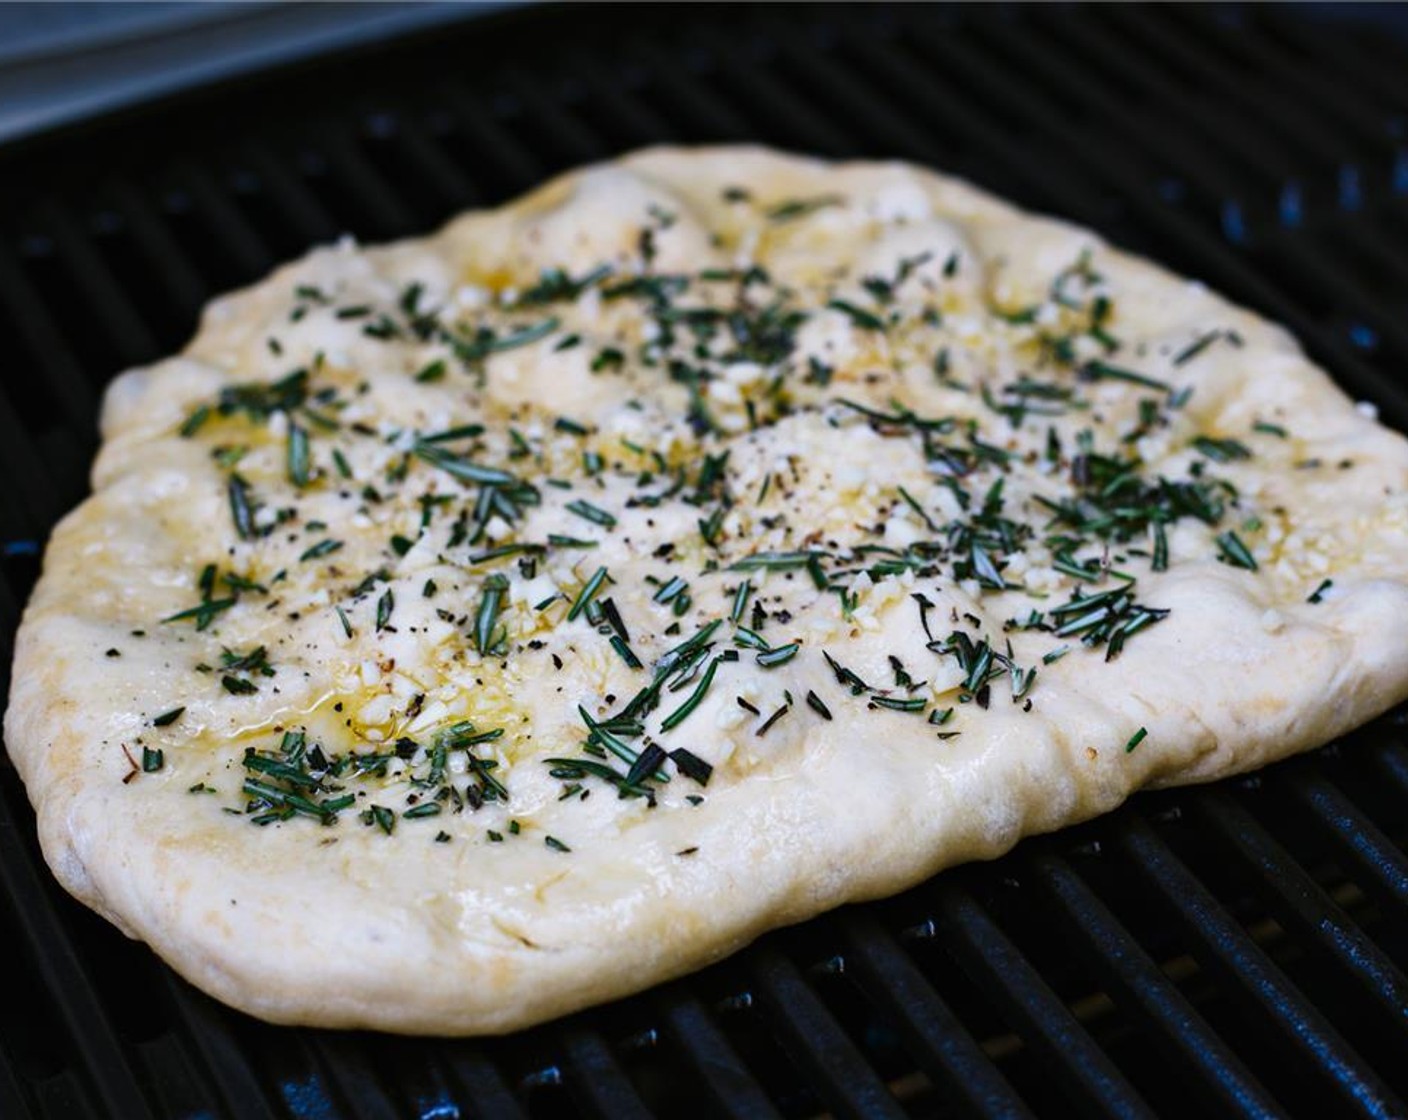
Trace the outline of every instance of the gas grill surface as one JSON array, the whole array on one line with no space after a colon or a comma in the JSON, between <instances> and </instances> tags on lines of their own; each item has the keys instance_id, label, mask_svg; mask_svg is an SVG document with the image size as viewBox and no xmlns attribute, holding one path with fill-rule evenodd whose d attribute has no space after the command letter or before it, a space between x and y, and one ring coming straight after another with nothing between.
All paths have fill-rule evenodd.
<instances>
[{"instance_id":1,"label":"gas grill surface","mask_svg":"<svg viewBox=\"0 0 1408 1120\"><path fill-rule=\"evenodd\" d=\"M830 156L897 156L958 173L1026 205L1075 219L1286 324L1344 386L1408 428L1408 45L1392 33L1300 8L634 8L612 12L574 7L519 10L182 98L0 150L0 621L4 660L49 527L84 494L100 390L116 371L178 349L206 299L346 230L371 241L426 231L458 210L504 200L561 168L653 142L754 140ZM749 950L685 981L502 1040L443 1041L273 1028L218 1006L61 893L37 854L32 814L9 762L0 765L0 1117L54 1117L853 1116L1408 1116L1408 730L1399 712L1320 752L1217 787L1147 795L1093 824L1028 842L997 863L956 869L894 900L844 910L764 938Z\"/></svg>"}]
</instances>

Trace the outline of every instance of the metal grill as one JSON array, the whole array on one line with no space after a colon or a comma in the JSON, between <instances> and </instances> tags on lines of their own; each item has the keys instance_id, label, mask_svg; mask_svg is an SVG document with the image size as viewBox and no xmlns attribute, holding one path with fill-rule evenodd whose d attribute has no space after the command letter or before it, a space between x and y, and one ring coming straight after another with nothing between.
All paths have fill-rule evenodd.
<instances>
[{"instance_id":1,"label":"metal grill","mask_svg":"<svg viewBox=\"0 0 1408 1120\"><path fill-rule=\"evenodd\" d=\"M1399 428L1408 426L1408 85L1405 41L1307 8L531 8L249 81L0 151L0 629L4 658L36 566L36 543L84 491L98 392L113 372L179 347L204 300L345 229L371 240L424 231L459 209L501 200L570 165L655 141L756 140L827 155L895 155L961 173L1022 203L1081 221L1288 324L1322 364ZM1141 796L1109 818L1029 843L994 864L956 869L892 901L851 908L764 938L750 950L683 982L502 1040L439 1041L273 1028L217 1006L62 894L41 864L23 791L7 762L0 769L0 943L7 963L0 999L0 1117L690 1116L1408 1115L1408 733L1398 713L1317 754L1208 789Z\"/></svg>"}]
</instances>

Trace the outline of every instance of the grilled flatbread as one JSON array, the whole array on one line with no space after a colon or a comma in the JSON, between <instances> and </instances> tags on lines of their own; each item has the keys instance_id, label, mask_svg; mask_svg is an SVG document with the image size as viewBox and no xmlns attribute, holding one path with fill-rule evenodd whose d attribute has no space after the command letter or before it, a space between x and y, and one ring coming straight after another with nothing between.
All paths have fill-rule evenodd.
<instances>
[{"instance_id":1,"label":"grilled flatbread","mask_svg":"<svg viewBox=\"0 0 1408 1120\"><path fill-rule=\"evenodd\" d=\"M646 987L720 958L770 928L912 885L939 870L1111 809L1138 788L1207 781L1322 744L1408 695L1408 447L1311 365L1285 331L1072 225L1027 215L963 183L905 164L831 164L750 148L654 149L566 175L502 209L461 216L436 235L385 247L326 247L210 307L183 354L118 378L107 394L92 496L56 528L18 638L5 739L35 806L45 855L63 886L216 997L270 1021L423 1033L501 1033Z\"/></svg>"}]
</instances>

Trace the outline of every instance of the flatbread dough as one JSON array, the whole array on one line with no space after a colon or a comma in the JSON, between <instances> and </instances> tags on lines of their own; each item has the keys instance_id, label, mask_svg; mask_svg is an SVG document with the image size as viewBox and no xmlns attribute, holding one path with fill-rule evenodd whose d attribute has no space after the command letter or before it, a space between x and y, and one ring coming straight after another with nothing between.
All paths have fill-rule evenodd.
<instances>
[{"instance_id":1,"label":"flatbread dough","mask_svg":"<svg viewBox=\"0 0 1408 1120\"><path fill-rule=\"evenodd\" d=\"M1063 222L1029 216L961 182L903 164L829 164L753 148L653 149L563 176L504 209L461 216L435 236L372 249L344 241L213 304L183 355L122 375L107 392L92 496L57 527L19 634L5 738L35 807L45 856L65 887L217 998L273 1021L453 1035L510 1031L698 969L767 931L849 901L892 894L954 863L998 856L1021 838L1107 812L1140 787L1207 781L1322 744L1408 695L1408 445L1347 399L1281 329Z\"/></svg>"}]
</instances>

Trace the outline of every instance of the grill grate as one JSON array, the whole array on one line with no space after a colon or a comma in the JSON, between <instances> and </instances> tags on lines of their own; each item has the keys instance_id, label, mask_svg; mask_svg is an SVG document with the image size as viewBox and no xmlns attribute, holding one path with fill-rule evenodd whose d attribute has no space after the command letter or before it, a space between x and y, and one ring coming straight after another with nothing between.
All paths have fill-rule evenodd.
<instances>
[{"instance_id":1,"label":"grill grate","mask_svg":"<svg viewBox=\"0 0 1408 1120\"><path fill-rule=\"evenodd\" d=\"M99 391L114 371L178 348L204 300L345 229L372 240L426 230L458 209L502 200L561 168L653 141L757 140L829 155L897 155L964 174L1027 205L1066 214L1284 321L1347 387L1408 428L1408 95L1404 41L1304 9L1046 6L1035 8L631 8L627 14L578 7L517 10L359 54L324 60L0 150L0 336L9 342L0 405L0 627L5 665L19 608L38 570L34 544L83 492ZM41 865L23 792L8 762L0 765L0 941L10 965L0 1009L0 1117L52 1117L687 1116L1406 1115L1408 1035L1408 724L1400 712L1335 747L1211 789L1144 795L1111 817L1021 846L1000 862L951 871L905 895L771 934L747 951L683 982L502 1040L430 1041L271 1028L219 1007L63 895Z\"/></svg>"}]
</instances>

